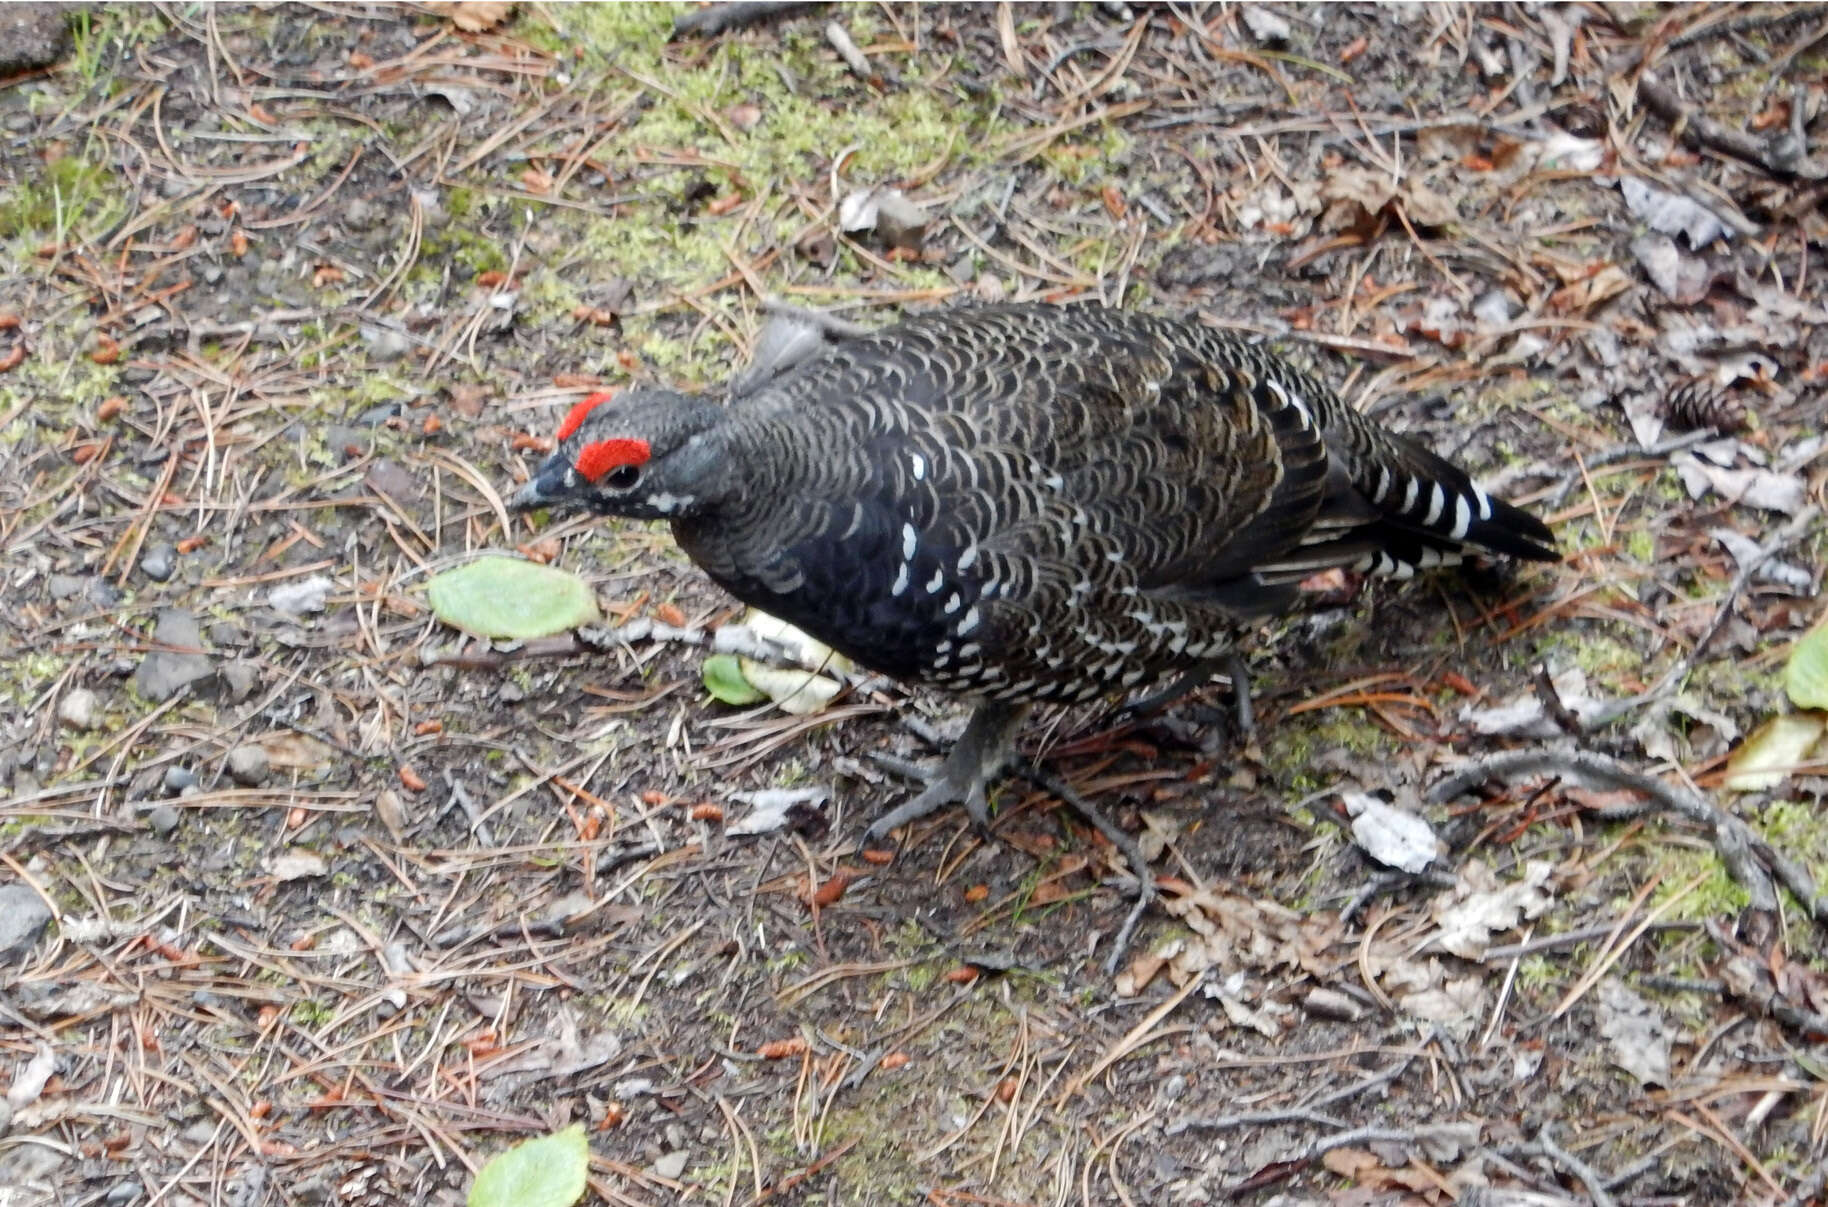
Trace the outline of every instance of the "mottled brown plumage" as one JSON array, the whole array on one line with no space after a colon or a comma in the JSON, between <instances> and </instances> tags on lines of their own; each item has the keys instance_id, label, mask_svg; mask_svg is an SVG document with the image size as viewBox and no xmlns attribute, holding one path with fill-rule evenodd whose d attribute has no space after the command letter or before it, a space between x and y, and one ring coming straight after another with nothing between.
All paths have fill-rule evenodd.
<instances>
[{"instance_id":1,"label":"mottled brown plumage","mask_svg":"<svg viewBox=\"0 0 1828 1207\"><path fill-rule=\"evenodd\" d=\"M984 783L998 770L1027 705L1090 699L1208 662L1225 651L1244 622L1287 605L1301 576L1336 565L1401 576L1478 550L1551 560L1552 534L1537 519L1480 491L1458 468L1347 408L1327 386L1234 335L1182 320L1088 306L1015 305L930 313L836 345L730 403L643 388L575 411L557 451L516 498L517 505L573 504L608 514L669 519L682 549L732 595L801 627L873 670L977 698L981 708L934 788L884 821L897 823L955 799L982 817Z\"/></svg>"}]
</instances>

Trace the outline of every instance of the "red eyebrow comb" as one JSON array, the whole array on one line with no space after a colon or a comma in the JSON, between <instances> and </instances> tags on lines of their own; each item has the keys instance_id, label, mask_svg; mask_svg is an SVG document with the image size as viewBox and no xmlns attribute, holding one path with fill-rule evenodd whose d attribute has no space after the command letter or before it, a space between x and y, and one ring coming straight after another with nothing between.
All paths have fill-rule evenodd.
<instances>
[{"instance_id":1,"label":"red eyebrow comb","mask_svg":"<svg viewBox=\"0 0 1828 1207\"><path fill-rule=\"evenodd\" d=\"M614 395L613 390L590 395L573 406L567 414L556 433L556 440L561 442L567 439L576 432L590 412L597 406L612 399Z\"/></svg>"},{"instance_id":2,"label":"red eyebrow comb","mask_svg":"<svg viewBox=\"0 0 1828 1207\"><path fill-rule=\"evenodd\" d=\"M637 439L611 439L590 443L580 450L574 464L578 473L589 481L596 482L611 470L626 466L640 466L652 458L648 441Z\"/></svg>"}]
</instances>

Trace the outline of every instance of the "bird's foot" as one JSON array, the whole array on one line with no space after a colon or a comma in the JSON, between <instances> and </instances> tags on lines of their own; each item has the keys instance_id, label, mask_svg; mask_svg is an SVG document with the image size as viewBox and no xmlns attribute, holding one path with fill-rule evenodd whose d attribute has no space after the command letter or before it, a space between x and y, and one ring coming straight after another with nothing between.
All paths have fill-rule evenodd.
<instances>
[{"instance_id":1,"label":"bird's foot","mask_svg":"<svg viewBox=\"0 0 1828 1207\"><path fill-rule=\"evenodd\" d=\"M867 846L881 841L892 831L958 803L981 831L988 831L989 819L987 788L1000 773L1013 755L1014 735L1028 709L1024 706L986 702L975 710L965 732L954 745L951 752L936 771L888 757L876 756L877 763L896 773L927 784L926 788L908 801L875 820L864 833L862 843Z\"/></svg>"},{"instance_id":2,"label":"bird's foot","mask_svg":"<svg viewBox=\"0 0 1828 1207\"><path fill-rule=\"evenodd\" d=\"M1116 716L1119 724L1132 724L1159 711L1207 683L1215 672L1224 672L1231 682L1234 710L1234 723L1239 740L1249 742L1255 735L1254 712L1251 701L1247 669L1242 657L1234 651L1221 659L1200 663L1172 681L1166 686L1120 708Z\"/></svg>"},{"instance_id":3,"label":"bird's foot","mask_svg":"<svg viewBox=\"0 0 1828 1207\"><path fill-rule=\"evenodd\" d=\"M1113 974L1127 949L1144 912L1157 893L1154 875L1137 841L1118 826L1062 779L1043 771L1034 764L1024 763L1021 769L1024 776L1071 808L1093 826L1126 860L1134 877L1134 903L1114 939L1105 959L1104 968L1107 974Z\"/></svg>"},{"instance_id":4,"label":"bird's foot","mask_svg":"<svg viewBox=\"0 0 1828 1207\"><path fill-rule=\"evenodd\" d=\"M984 783L958 782L949 776L945 767L936 772L925 772L910 764L877 760L884 766L898 774L908 774L908 778L927 780L927 787L909 800L877 818L864 832L860 845L871 846L880 842L895 830L957 804L961 805L979 831L987 831L989 824L987 796Z\"/></svg>"}]
</instances>

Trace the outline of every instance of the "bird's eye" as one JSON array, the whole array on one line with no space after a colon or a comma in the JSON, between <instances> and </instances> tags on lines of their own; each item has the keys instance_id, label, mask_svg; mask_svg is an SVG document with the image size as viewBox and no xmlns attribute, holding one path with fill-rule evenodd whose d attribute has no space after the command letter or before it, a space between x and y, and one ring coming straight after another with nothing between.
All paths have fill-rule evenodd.
<instances>
[{"instance_id":1,"label":"bird's eye","mask_svg":"<svg viewBox=\"0 0 1828 1207\"><path fill-rule=\"evenodd\" d=\"M623 465L611 471L607 476L606 483L613 489L625 491L631 489L639 482L641 475L640 467L633 465Z\"/></svg>"}]
</instances>

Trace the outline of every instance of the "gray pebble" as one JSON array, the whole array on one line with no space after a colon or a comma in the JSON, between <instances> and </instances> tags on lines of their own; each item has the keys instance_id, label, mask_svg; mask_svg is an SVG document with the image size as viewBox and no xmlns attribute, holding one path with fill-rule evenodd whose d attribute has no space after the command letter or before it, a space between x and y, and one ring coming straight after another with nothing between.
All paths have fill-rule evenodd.
<instances>
[{"instance_id":1,"label":"gray pebble","mask_svg":"<svg viewBox=\"0 0 1828 1207\"><path fill-rule=\"evenodd\" d=\"M51 913L37 891L23 883L0 885L0 963L10 963L27 952L51 919Z\"/></svg>"},{"instance_id":2,"label":"gray pebble","mask_svg":"<svg viewBox=\"0 0 1828 1207\"><path fill-rule=\"evenodd\" d=\"M246 662L237 661L225 665L220 672L221 678L229 693L232 701L238 702L248 697L259 683L260 677L257 668Z\"/></svg>"},{"instance_id":3,"label":"gray pebble","mask_svg":"<svg viewBox=\"0 0 1828 1207\"><path fill-rule=\"evenodd\" d=\"M87 730L95 727L98 713L98 700L95 692L86 688L75 688L65 693L58 705L58 716L61 723L74 729Z\"/></svg>"},{"instance_id":4,"label":"gray pebble","mask_svg":"<svg viewBox=\"0 0 1828 1207\"><path fill-rule=\"evenodd\" d=\"M179 811L169 804L161 803L152 807L146 815L149 828L159 837L169 836L179 825L180 817Z\"/></svg>"},{"instance_id":5,"label":"gray pebble","mask_svg":"<svg viewBox=\"0 0 1828 1207\"><path fill-rule=\"evenodd\" d=\"M154 545L142 558L139 569L149 578L159 583L170 579L175 569L176 549L171 543L162 542Z\"/></svg>"},{"instance_id":6,"label":"gray pebble","mask_svg":"<svg viewBox=\"0 0 1828 1207\"><path fill-rule=\"evenodd\" d=\"M227 757L227 771L236 782L246 786L257 786L265 781L269 770L269 759L265 749L254 745L245 745L234 748Z\"/></svg>"},{"instance_id":7,"label":"gray pebble","mask_svg":"<svg viewBox=\"0 0 1828 1207\"><path fill-rule=\"evenodd\" d=\"M188 787L194 786L199 782L196 773L181 765L174 764L166 768L163 778L163 784L167 793L177 793Z\"/></svg>"}]
</instances>

